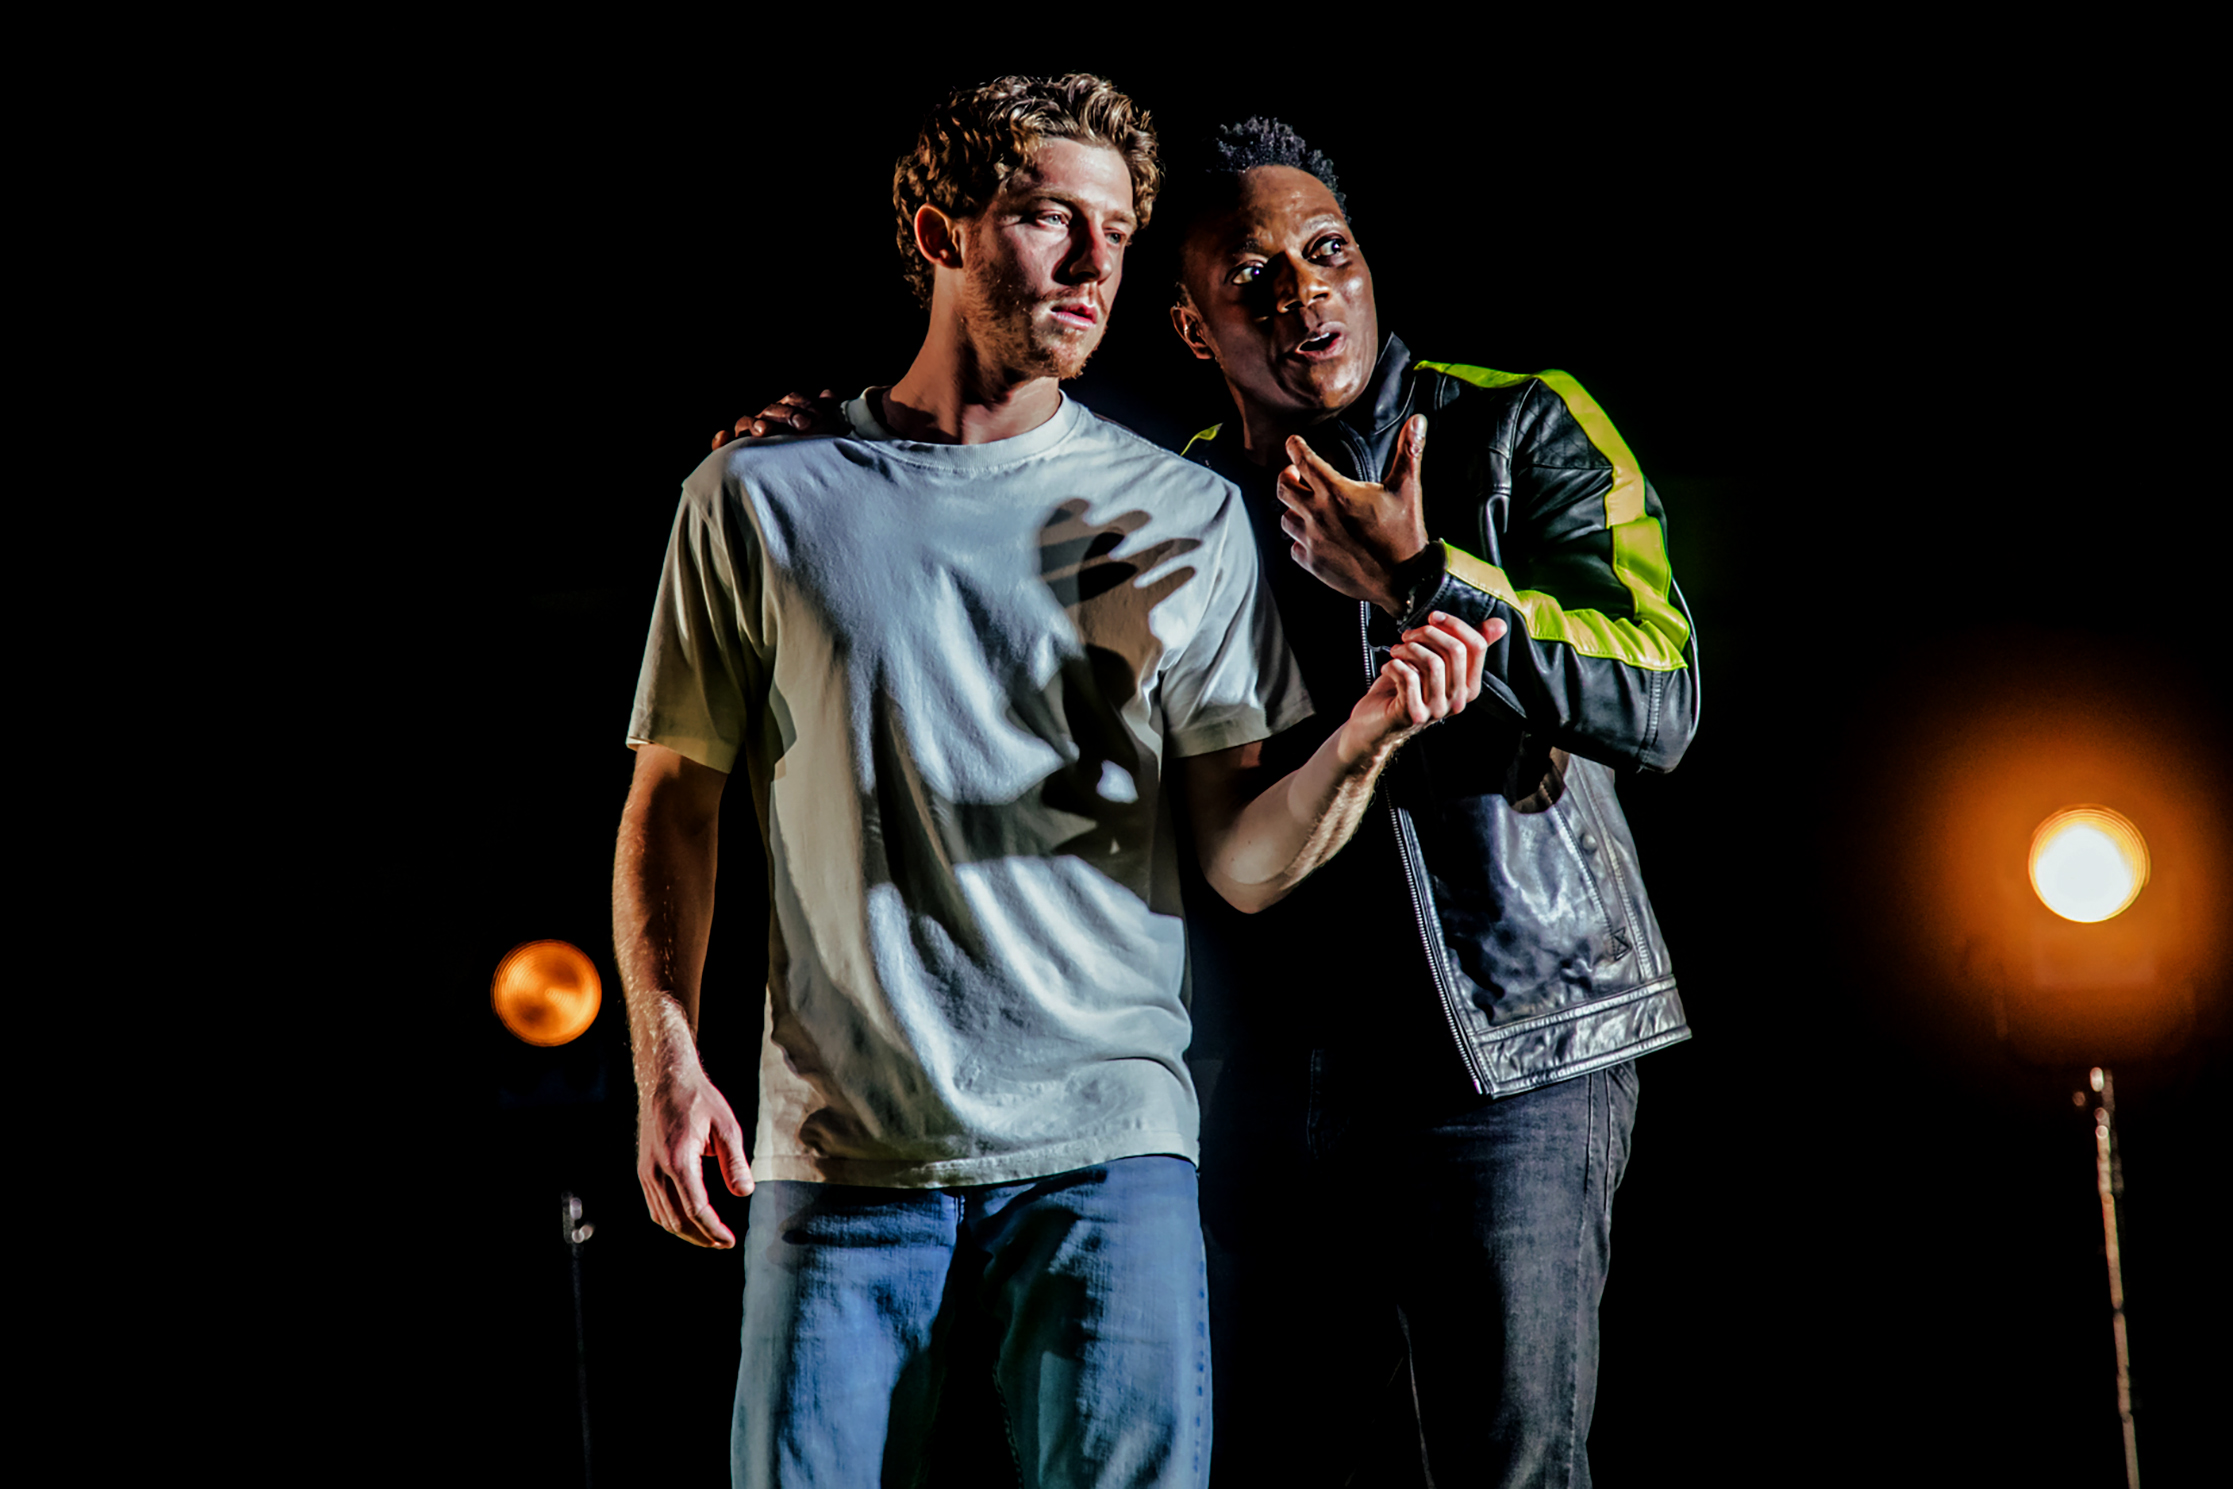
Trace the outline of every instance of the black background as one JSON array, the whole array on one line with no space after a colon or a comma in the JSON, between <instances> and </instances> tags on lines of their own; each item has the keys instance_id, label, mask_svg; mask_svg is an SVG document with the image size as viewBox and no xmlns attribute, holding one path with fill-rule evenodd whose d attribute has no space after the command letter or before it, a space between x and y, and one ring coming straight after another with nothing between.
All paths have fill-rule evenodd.
<instances>
[{"instance_id":1,"label":"black background","mask_svg":"<svg viewBox=\"0 0 2233 1489\"><path fill-rule=\"evenodd\" d=\"M1934 792L1997 719L2030 718L2049 757L2077 735L2156 771L2200 844L2226 842L2222 587L2228 529L2201 312L2206 283L2174 90L2100 92L2114 59L2055 37L1988 45L1850 29L1636 38L1617 63L1586 19L1503 37L1262 19L1150 50L1061 41L854 60L839 40L525 40L460 62L396 104L392 218L376 224L424 410L391 504L415 574L437 756L408 827L440 893L412 897L437 1006L439 1100L404 1168L442 1169L439 1223L412 1248L417 1285L388 1328L426 1412L447 1400L478 1464L512 1482L578 1474L562 1188L582 1194L598 1231L582 1253L599 1480L721 1483L738 1310L736 1256L692 1251L649 1225L632 1175L632 1102L607 914L610 849L632 759L620 741L676 487L719 426L786 389L891 381L921 335L892 247L888 165L943 87L1005 71L1101 70L1152 108L1168 140L1255 111L1282 115L1337 162L1377 281L1382 320L1424 357L1573 373L1605 406L1667 501L1673 558L1700 632L1706 705L1697 742L1675 775L1622 786L1697 1038L1645 1061L1635 1158L1621 1195L1592 1455L1600 1484L2122 1481L2090 1126L2070 1100L2086 1062L2075 1046L2019 1058L1930 909ZM2211 1278L2228 1036L2226 975L2192 956L2194 1017L2170 1047L2117 1065L2127 1169L2125 1253L2143 1460L2153 1485L2197 1482L2223 1291ZM1220 395L1168 333L1151 228L1079 397L1159 439L1222 417ZM752 1086L763 909L749 816L731 813L703 1021L708 1067L736 1098ZM539 936L574 940L605 969L606 1010L586 1037L556 1052L519 1045L487 1013L486 979L508 946ZM2157 866L2195 928L2233 925L2206 856ZM1403 1205L1360 1174L1353 1191L1296 1196L1297 1225Z\"/></svg>"}]
</instances>

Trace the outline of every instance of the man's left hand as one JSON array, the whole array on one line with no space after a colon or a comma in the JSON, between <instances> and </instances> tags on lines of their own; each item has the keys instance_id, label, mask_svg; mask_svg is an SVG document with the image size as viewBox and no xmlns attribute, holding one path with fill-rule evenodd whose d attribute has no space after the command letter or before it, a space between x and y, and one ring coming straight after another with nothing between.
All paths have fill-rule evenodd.
<instances>
[{"instance_id":1,"label":"man's left hand","mask_svg":"<svg viewBox=\"0 0 2233 1489\"><path fill-rule=\"evenodd\" d=\"M1282 520L1295 562L1339 594L1372 602L1399 616L1405 600L1395 592L1395 570L1427 546L1420 476L1427 420L1415 415L1400 432L1385 483L1354 482L1339 474L1298 435L1285 442L1291 463L1281 472L1276 493L1288 509Z\"/></svg>"}]
</instances>

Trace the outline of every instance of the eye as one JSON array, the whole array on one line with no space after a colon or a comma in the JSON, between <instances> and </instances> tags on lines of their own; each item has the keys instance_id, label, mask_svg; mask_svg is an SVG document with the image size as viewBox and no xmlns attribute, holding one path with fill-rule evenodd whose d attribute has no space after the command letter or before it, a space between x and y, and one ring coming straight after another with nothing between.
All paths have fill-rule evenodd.
<instances>
[{"instance_id":1,"label":"eye","mask_svg":"<svg viewBox=\"0 0 2233 1489\"><path fill-rule=\"evenodd\" d=\"M1342 234L1328 234L1314 242L1312 250L1314 256L1322 259L1337 257L1350 247L1349 240Z\"/></svg>"},{"instance_id":2,"label":"eye","mask_svg":"<svg viewBox=\"0 0 2233 1489\"><path fill-rule=\"evenodd\" d=\"M1241 264L1230 274L1228 282L1237 285L1244 285L1252 282L1260 276L1266 266L1259 261Z\"/></svg>"}]
</instances>

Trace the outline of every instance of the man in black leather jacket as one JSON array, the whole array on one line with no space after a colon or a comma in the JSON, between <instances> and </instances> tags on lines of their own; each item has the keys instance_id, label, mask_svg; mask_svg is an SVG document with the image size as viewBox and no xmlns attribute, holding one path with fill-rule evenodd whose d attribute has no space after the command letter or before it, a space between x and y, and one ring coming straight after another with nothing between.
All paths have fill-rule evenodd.
<instances>
[{"instance_id":1,"label":"man in black leather jacket","mask_svg":"<svg viewBox=\"0 0 2233 1489\"><path fill-rule=\"evenodd\" d=\"M1625 1164L1636 1096L1634 1059L1689 1032L1614 786L1614 769L1669 770L1687 747L1699 708L1691 625L1668 568L1663 509L1618 433L1572 378L1422 361L1378 327L1372 282L1329 163L1275 120L1222 129L1206 169L1168 198L1185 243L1175 329L1223 374L1239 416L1197 434L1188 452L1241 486L1319 721L1341 719L1402 627L1436 611L1512 627L1492 648L1480 704L1413 742L1383 780L1373 816L1343 852L1283 904L1256 918L1196 910L1199 981L1226 987L1235 1046L1205 1122L1204 1212L1236 1263L1217 1320L1218 1462L1244 1482L1341 1483L1374 1448L1367 1406L1395 1387L1411 1404L1395 1429L1433 1482L1584 1485L1612 1194ZM1355 932L1393 920L1415 926L1415 954L1391 962L1383 942ZM1314 721L1275 744L1307 754L1326 725Z\"/></svg>"}]
</instances>

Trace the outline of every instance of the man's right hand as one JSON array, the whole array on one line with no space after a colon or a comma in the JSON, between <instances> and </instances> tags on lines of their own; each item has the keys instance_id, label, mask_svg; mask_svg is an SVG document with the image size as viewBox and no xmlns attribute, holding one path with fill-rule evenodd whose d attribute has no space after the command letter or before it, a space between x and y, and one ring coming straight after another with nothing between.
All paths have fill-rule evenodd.
<instances>
[{"instance_id":1,"label":"man's right hand","mask_svg":"<svg viewBox=\"0 0 2233 1489\"><path fill-rule=\"evenodd\" d=\"M739 418L731 431L717 432L712 439L712 449L718 449L735 438L752 437L757 438L780 434L833 435L843 432L845 427L840 401L831 389L826 389L812 397L795 391L757 413Z\"/></svg>"},{"instance_id":2,"label":"man's right hand","mask_svg":"<svg viewBox=\"0 0 2233 1489\"><path fill-rule=\"evenodd\" d=\"M728 1102L707 1078L694 1055L656 1076L641 1093L638 1175L654 1222L692 1244L723 1249L735 1246L736 1238L713 1207L704 1183L702 1159L717 1156L729 1192L743 1198L753 1189L741 1128Z\"/></svg>"}]
</instances>

